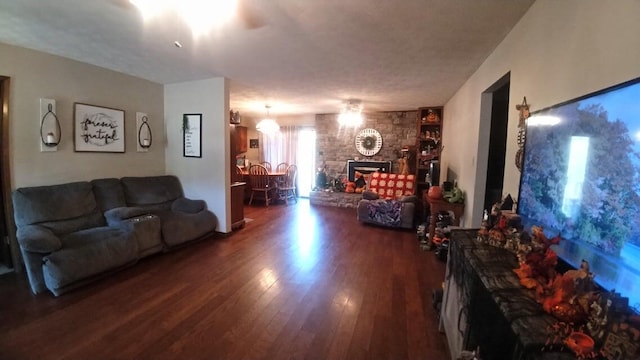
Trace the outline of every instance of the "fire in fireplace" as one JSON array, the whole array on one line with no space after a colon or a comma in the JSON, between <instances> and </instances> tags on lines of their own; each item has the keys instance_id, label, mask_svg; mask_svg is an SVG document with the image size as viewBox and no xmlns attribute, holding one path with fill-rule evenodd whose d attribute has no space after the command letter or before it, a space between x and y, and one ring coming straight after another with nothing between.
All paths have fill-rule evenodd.
<instances>
[{"instance_id":1,"label":"fire in fireplace","mask_svg":"<svg viewBox=\"0 0 640 360\"><path fill-rule=\"evenodd\" d=\"M390 172L392 168L392 161L365 161L347 160L347 168L348 180L351 182L355 181L355 172L357 171L363 174L368 174L376 171L385 172Z\"/></svg>"}]
</instances>

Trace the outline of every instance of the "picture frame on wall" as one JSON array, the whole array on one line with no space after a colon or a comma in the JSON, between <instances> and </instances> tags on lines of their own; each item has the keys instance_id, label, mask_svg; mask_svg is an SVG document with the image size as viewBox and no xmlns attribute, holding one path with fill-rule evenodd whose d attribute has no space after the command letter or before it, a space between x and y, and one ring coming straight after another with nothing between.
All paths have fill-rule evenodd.
<instances>
[{"instance_id":1,"label":"picture frame on wall","mask_svg":"<svg viewBox=\"0 0 640 360\"><path fill-rule=\"evenodd\" d=\"M202 114L183 114L183 157L189 157L202 158L202 134L201 130L202 122Z\"/></svg>"},{"instance_id":2,"label":"picture frame on wall","mask_svg":"<svg viewBox=\"0 0 640 360\"><path fill-rule=\"evenodd\" d=\"M249 142L250 148L255 149L259 148L259 140L257 139L250 139Z\"/></svg>"},{"instance_id":3,"label":"picture frame on wall","mask_svg":"<svg viewBox=\"0 0 640 360\"><path fill-rule=\"evenodd\" d=\"M74 151L79 152L102 152L125 153L125 114L124 110L117 109L81 103L74 103Z\"/></svg>"}]
</instances>

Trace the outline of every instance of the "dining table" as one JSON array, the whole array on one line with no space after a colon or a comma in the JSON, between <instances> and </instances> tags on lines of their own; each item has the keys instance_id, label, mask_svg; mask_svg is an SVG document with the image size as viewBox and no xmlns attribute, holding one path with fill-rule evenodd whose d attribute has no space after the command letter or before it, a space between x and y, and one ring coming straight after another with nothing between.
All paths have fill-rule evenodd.
<instances>
[{"instance_id":1,"label":"dining table","mask_svg":"<svg viewBox=\"0 0 640 360\"><path fill-rule=\"evenodd\" d=\"M276 178L286 176L286 172L282 172L271 171L273 172L269 172L268 175L271 178ZM248 170L244 169L242 171L242 177L248 180L249 175L250 175Z\"/></svg>"}]
</instances>

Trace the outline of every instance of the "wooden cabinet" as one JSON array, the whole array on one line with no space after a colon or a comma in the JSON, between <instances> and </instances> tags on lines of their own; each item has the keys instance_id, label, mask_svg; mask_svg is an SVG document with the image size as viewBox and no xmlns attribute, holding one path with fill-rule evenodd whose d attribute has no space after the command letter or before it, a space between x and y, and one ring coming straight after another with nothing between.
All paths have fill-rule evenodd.
<instances>
[{"instance_id":1,"label":"wooden cabinet","mask_svg":"<svg viewBox=\"0 0 640 360\"><path fill-rule=\"evenodd\" d=\"M417 194L420 194L432 185L439 185L440 181L440 154L442 150L442 131L443 107L423 107L418 109L417 115L416 166Z\"/></svg>"},{"instance_id":2,"label":"wooden cabinet","mask_svg":"<svg viewBox=\"0 0 640 360\"><path fill-rule=\"evenodd\" d=\"M246 152L247 144L247 136L246 127L230 124L230 135L231 139L230 144L230 165L229 174L231 182L231 214L232 230L235 230L244 226L244 195L246 183L242 182L241 176L238 176L236 163L237 157L241 152ZM242 147L244 143L244 150Z\"/></svg>"},{"instance_id":3,"label":"wooden cabinet","mask_svg":"<svg viewBox=\"0 0 640 360\"><path fill-rule=\"evenodd\" d=\"M235 127L236 147L236 155L238 154L247 152L248 147L247 132L247 127L243 126L236 125Z\"/></svg>"},{"instance_id":4,"label":"wooden cabinet","mask_svg":"<svg viewBox=\"0 0 640 360\"><path fill-rule=\"evenodd\" d=\"M232 230L244 227L245 223L244 216L244 196L246 183L242 182L236 182L231 185L231 214Z\"/></svg>"}]
</instances>

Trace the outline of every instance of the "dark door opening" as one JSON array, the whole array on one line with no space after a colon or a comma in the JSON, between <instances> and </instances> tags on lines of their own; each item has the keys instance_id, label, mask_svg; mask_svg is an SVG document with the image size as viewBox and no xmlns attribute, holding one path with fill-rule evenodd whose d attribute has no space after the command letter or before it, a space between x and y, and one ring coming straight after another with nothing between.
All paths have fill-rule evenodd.
<instances>
[{"instance_id":1,"label":"dark door opening","mask_svg":"<svg viewBox=\"0 0 640 360\"><path fill-rule=\"evenodd\" d=\"M9 86L10 80L8 77L0 76L0 104L2 107L0 111L0 275L9 271L13 270L18 263L18 252L13 233L13 211L10 194L11 189L10 185L9 166L9 137L8 132Z\"/></svg>"},{"instance_id":2,"label":"dark door opening","mask_svg":"<svg viewBox=\"0 0 640 360\"><path fill-rule=\"evenodd\" d=\"M484 204L484 209L491 209L492 205L501 200L502 196L504 180L505 158L507 142L508 111L509 107L509 91L510 87L509 74L507 77L499 80L497 88L492 92L490 133L488 158Z\"/></svg>"}]
</instances>

